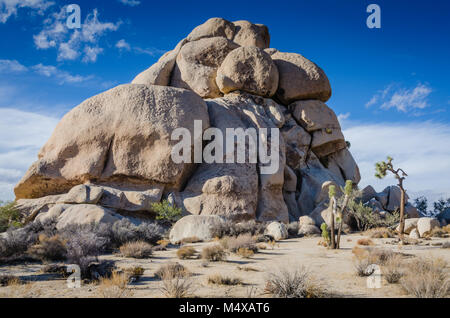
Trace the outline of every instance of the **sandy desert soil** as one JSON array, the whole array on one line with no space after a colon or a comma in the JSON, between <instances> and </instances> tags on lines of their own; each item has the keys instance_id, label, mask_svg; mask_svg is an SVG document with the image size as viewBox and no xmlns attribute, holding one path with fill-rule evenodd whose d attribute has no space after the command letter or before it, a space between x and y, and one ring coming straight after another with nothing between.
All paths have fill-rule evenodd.
<instances>
[{"instance_id":1,"label":"sandy desert soil","mask_svg":"<svg viewBox=\"0 0 450 318\"><path fill-rule=\"evenodd\" d=\"M364 237L358 234L344 235L340 250L331 250L318 245L320 237L300 238L294 238L278 242L273 249L269 246L266 250L262 250L249 259L244 259L233 254L229 255L226 261L216 262L211 262L205 267L202 259L180 260L176 257L177 248L169 248L165 251L156 251L150 259L139 260L111 255L100 256L104 259L111 259L115 261L117 267L124 268L140 265L145 269L144 275L136 282L129 285L128 296L135 297L164 297L161 291L162 282L153 275L161 264L172 262L177 262L184 265L193 275L191 279L193 283L192 296L197 297L271 297L264 292L266 279L269 273L283 266L293 267L304 265L309 269L315 279L319 282L331 293L337 297L409 297L403 290L399 284L388 284L383 279L381 288L367 288L366 278L358 277L355 273L352 250L358 239ZM0 274L7 274L16 275L29 282L25 284L5 287L0 287L0 297L101 297L98 284L83 284L81 288L75 289L68 289L65 279L52 274L43 274L40 269L44 266L40 264L27 264L29 265L0 266ZM420 256L426 257L441 258L450 264L450 249L444 249L439 246L433 246L450 240L434 238L428 241L422 241L422 245L412 245L400 246L387 243L395 239L373 239L376 248L385 248L405 254L406 261L414 262ZM241 278L244 284L236 286L220 286L208 284L207 277L214 274ZM205 246L215 242L188 244L200 251ZM258 271L242 271L241 267L250 267Z\"/></svg>"}]
</instances>

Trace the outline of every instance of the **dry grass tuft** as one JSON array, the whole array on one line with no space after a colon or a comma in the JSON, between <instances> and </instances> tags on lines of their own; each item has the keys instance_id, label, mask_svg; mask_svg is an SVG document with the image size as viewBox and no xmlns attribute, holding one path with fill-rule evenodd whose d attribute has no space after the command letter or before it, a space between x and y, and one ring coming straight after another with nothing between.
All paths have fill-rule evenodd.
<instances>
[{"instance_id":1,"label":"dry grass tuft","mask_svg":"<svg viewBox=\"0 0 450 318\"><path fill-rule=\"evenodd\" d=\"M184 298L188 297L191 293L192 287L192 282L186 269L180 265L179 269L175 269L175 267L167 266L160 269L159 277L161 278L162 282L161 290L164 295L169 298Z\"/></svg>"},{"instance_id":2,"label":"dry grass tuft","mask_svg":"<svg viewBox=\"0 0 450 318\"><path fill-rule=\"evenodd\" d=\"M427 237L444 238L449 236L448 232L442 228L436 227L432 229L426 236Z\"/></svg>"},{"instance_id":3,"label":"dry grass tuft","mask_svg":"<svg viewBox=\"0 0 450 318\"><path fill-rule=\"evenodd\" d=\"M170 243L170 241L165 239L161 239L163 240L159 240L155 243L162 248L166 248Z\"/></svg>"},{"instance_id":4,"label":"dry grass tuft","mask_svg":"<svg viewBox=\"0 0 450 318\"><path fill-rule=\"evenodd\" d=\"M184 246L179 249L176 254L179 259L188 259L192 258L196 255L197 251L196 249L190 246Z\"/></svg>"},{"instance_id":5,"label":"dry grass tuft","mask_svg":"<svg viewBox=\"0 0 450 318\"><path fill-rule=\"evenodd\" d=\"M242 279L234 277L231 277L223 276L219 274L215 274L208 277L208 282L209 284L224 285L233 286L237 285L241 285L243 284Z\"/></svg>"},{"instance_id":6,"label":"dry grass tuft","mask_svg":"<svg viewBox=\"0 0 450 318\"><path fill-rule=\"evenodd\" d=\"M0 286L2 287L13 286L22 284L22 282L20 278L16 276L12 275L0 275Z\"/></svg>"},{"instance_id":7,"label":"dry grass tuft","mask_svg":"<svg viewBox=\"0 0 450 318\"><path fill-rule=\"evenodd\" d=\"M395 235L394 231L388 228L384 227L380 227L376 228L370 229L364 232L364 235L366 235L370 237L371 238L393 238L396 236Z\"/></svg>"},{"instance_id":8,"label":"dry grass tuft","mask_svg":"<svg viewBox=\"0 0 450 318\"><path fill-rule=\"evenodd\" d=\"M131 280L136 281L144 274L145 270L142 266L134 266L132 267L126 268L125 267L124 272Z\"/></svg>"},{"instance_id":9,"label":"dry grass tuft","mask_svg":"<svg viewBox=\"0 0 450 318\"><path fill-rule=\"evenodd\" d=\"M368 270L370 267L370 265L385 265L389 260L395 256L401 257L400 253L395 253L389 250L377 248L363 248L356 246L351 250L354 255L354 264L357 275L361 277L370 276L373 272L373 270Z\"/></svg>"},{"instance_id":10,"label":"dry grass tuft","mask_svg":"<svg viewBox=\"0 0 450 318\"><path fill-rule=\"evenodd\" d=\"M122 256L132 258L141 259L148 258L152 255L153 249L152 250L152 245L146 242L142 241L136 241L134 242L130 242L123 244L120 248L120 252Z\"/></svg>"},{"instance_id":11,"label":"dry grass tuft","mask_svg":"<svg viewBox=\"0 0 450 318\"><path fill-rule=\"evenodd\" d=\"M236 252L237 255L242 257L245 258L251 258L256 253L252 250L247 248L239 248Z\"/></svg>"},{"instance_id":12,"label":"dry grass tuft","mask_svg":"<svg viewBox=\"0 0 450 318\"><path fill-rule=\"evenodd\" d=\"M373 241L371 239L363 238L362 239L358 239L357 242L358 245L369 246L374 245Z\"/></svg>"},{"instance_id":13,"label":"dry grass tuft","mask_svg":"<svg viewBox=\"0 0 450 318\"><path fill-rule=\"evenodd\" d=\"M273 296L283 298L317 298L326 297L327 294L323 287L313 279L309 271L305 267L301 266L302 267L290 268L282 268L277 272L271 273L266 282L266 291Z\"/></svg>"},{"instance_id":14,"label":"dry grass tuft","mask_svg":"<svg viewBox=\"0 0 450 318\"><path fill-rule=\"evenodd\" d=\"M98 291L101 297L106 298L124 298L132 296L132 291L128 287L129 278L126 274L115 272L113 272L110 278L101 278L99 284Z\"/></svg>"},{"instance_id":15,"label":"dry grass tuft","mask_svg":"<svg viewBox=\"0 0 450 318\"><path fill-rule=\"evenodd\" d=\"M201 258L205 260L212 261L221 261L226 259L226 253L223 247L219 245L214 245L212 246L208 246L204 247L201 253Z\"/></svg>"},{"instance_id":16,"label":"dry grass tuft","mask_svg":"<svg viewBox=\"0 0 450 318\"><path fill-rule=\"evenodd\" d=\"M446 267L448 266L447 262L439 258L435 259L429 258L430 259L421 258L407 265L404 277L401 278L400 282L403 288L410 294L418 298L442 298L448 296L450 292L450 284Z\"/></svg>"},{"instance_id":17,"label":"dry grass tuft","mask_svg":"<svg viewBox=\"0 0 450 318\"><path fill-rule=\"evenodd\" d=\"M66 259L67 252L66 245L67 241L62 239L57 235L50 237L42 234L39 236L39 240L38 244L34 245L29 248L27 253L32 257L39 260L44 261L58 261Z\"/></svg>"},{"instance_id":18,"label":"dry grass tuft","mask_svg":"<svg viewBox=\"0 0 450 318\"><path fill-rule=\"evenodd\" d=\"M384 277L388 283L393 284L398 283L401 278L403 275L404 270L403 266L403 261L401 256L397 254L394 254L387 259L382 267L382 273Z\"/></svg>"},{"instance_id":19,"label":"dry grass tuft","mask_svg":"<svg viewBox=\"0 0 450 318\"><path fill-rule=\"evenodd\" d=\"M156 270L155 276L160 279L164 279L164 277L168 279L170 278L183 277L187 277L191 275L191 273L182 265L178 263L170 263L162 265L157 271Z\"/></svg>"},{"instance_id":20,"label":"dry grass tuft","mask_svg":"<svg viewBox=\"0 0 450 318\"><path fill-rule=\"evenodd\" d=\"M220 242L221 246L225 249L236 254L239 249L245 249L253 251L253 253L255 253L259 250L256 244L256 239L252 236L249 234L242 234L236 237L224 237Z\"/></svg>"}]
</instances>

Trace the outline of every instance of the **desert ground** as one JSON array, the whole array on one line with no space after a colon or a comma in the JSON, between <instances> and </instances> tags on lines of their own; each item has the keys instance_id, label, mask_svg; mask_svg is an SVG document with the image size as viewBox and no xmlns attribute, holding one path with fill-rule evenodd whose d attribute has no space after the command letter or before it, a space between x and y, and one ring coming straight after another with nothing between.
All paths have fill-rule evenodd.
<instances>
[{"instance_id":1,"label":"desert ground","mask_svg":"<svg viewBox=\"0 0 450 318\"><path fill-rule=\"evenodd\" d=\"M155 251L149 259L124 258L119 255L103 255L99 259L114 260L120 270L140 265L145 271L137 281L129 283L119 296L124 297L155 298L166 297L161 289L163 282L154 275L161 265L173 262L181 263L192 274L189 279L191 283L190 297L273 297L265 290L267 277L281 268L292 268L305 266L311 274L314 282L326 290L329 297L369 297L373 298L396 297L410 297L399 284L389 284L382 278L381 288L367 288L367 277L359 277L355 271L355 257L352 251L359 239L368 238L359 234L343 235L340 250L332 250L319 245L320 237L291 238L271 244L264 243L267 249L261 249L251 258L244 258L230 253L225 261L207 262L199 258L183 260L177 257L177 246L168 245L166 250ZM66 279L57 274L46 274L42 272L43 264L24 264L12 266L0 266L0 275L16 275L25 283L0 287L0 297L55 297L82 298L105 297L99 283L83 283L80 288L68 289ZM400 253L407 263L416 261L419 257L440 258L450 264L450 250L441 246L449 242L450 238L441 238L421 239L417 245L405 245L391 244L396 240L392 238L378 238L373 240L371 248L391 250ZM242 282L235 286L225 286L208 283L208 277L216 274L232 278L239 278ZM200 252L204 246L218 244L215 242L184 244L193 247ZM447 265L447 275L450 270Z\"/></svg>"}]
</instances>

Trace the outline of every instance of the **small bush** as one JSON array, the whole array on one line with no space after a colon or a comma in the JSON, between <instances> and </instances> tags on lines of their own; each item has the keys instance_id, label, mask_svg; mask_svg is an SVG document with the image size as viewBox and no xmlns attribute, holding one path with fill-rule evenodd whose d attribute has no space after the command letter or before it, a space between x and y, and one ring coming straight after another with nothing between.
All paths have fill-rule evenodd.
<instances>
[{"instance_id":1,"label":"small bush","mask_svg":"<svg viewBox=\"0 0 450 318\"><path fill-rule=\"evenodd\" d=\"M450 248L450 242L444 242L441 247L441 248L446 249L446 248Z\"/></svg>"},{"instance_id":2,"label":"small bush","mask_svg":"<svg viewBox=\"0 0 450 318\"><path fill-rule=\"evenodd\" d=\"M380 227L376 228L370 229L364 233L367 235L371 238L391 238L395 237L395 235L394 231L388 228L384 227Z\"/></svg>"},{"instance_id":3,"label":"small bush","mask_svg":"<svg viewBox=\"0 0 450 318\"><path fill-rule=\"evenodd\" d=\"M239 248L236 252L237 255L242 257L245 258L250 258L255 254L254 251L247 248Z\"/></svg>"},{"instance_id":4,"label":"small bush","mask_svg":"<svg viewBox=\"0 0 450 318\"><path fill-rule=\"evenodd\" d=\"M3 287L21 284L21 280L19 277L11 275L2 275L4 274L0 275L0 286Z\"/></svg>"},{"instance_id":5,"label":"small bush","mask_svg":"<svg viewBox=\"0 0 450 318\"><path fill-rule=\"evenodd\" d=\"M143 241L151 244L155 244L157 242L162 239L163 236L167 229L156 223L144 222L137 226L128 219L124 218L120 220L115 222L111 228L109 235L111 242L114 247L118 247L128 242L139 241Z\"/></svg>"},{"instance_id":6,"label":"small bush","mask_svg":"<svg viewBox=\"0 0 450 318\"><path fill-rule=\"evenodd\" d=\"M382 268L382 273L384 277L388 283L393 284L398 283L400 279L403 275L403 266L402 259L400 255L392 255L384 262L384 266Z\"/></svg>"},{"instance_id":7,"label":"small bush","mask_svg":"<svg viewBox=\"0 0 450 318\"><path fill-rule=\"evenodd\" d=\"M354 200L350 200L347 206L347 210L351 216L355 219L357 227L359 231L367 231L368 229L380 227L392 227L399 223L400 218L399 216L399 212L387 213L384 219L377 213L373 212L372 208L368 206L365 206L362 202L358 202Z\"/></svg>"},{"instance_id":8,"label":"small bush","mask_svg":"<svg viewBox=\"0 0 450 318\"><path fill-rule=\"evenodd\" d=\"M144 274L145 270L143 267L139 266L132 266L134 267L126 268L124 271L124 273L128 276L130 280L135 281L139 280L140 277Z\"/></svg>"},{"instance_id":9,"label":"small bush","mask_svg":"<svg viewBox=\"0 0 450 318\"><path fill-rule=\"evenodd\" d=\"M226 259L226 253L224 249L219 245L215 245L211 246L208 246L204 247L201 254L201 258L205 260L212 261L221 261Z\"/></svg>"},{"instance_id":10,"label":"small bush","mask_svg":"<svg viewBox=\"0 0 450 318\"><path fill-rule=\"evenodd\" d=\"M28 249L28 254L32 257L44 261L56 261L65 260L67 255L66 242L67 241L63 240L57 235L51 237L47 237L44 233L39 236L39 243L33 246Z\"/></svg>"},{"instance_id":11,"label":"small bush","mask_svg":"<svg viewBox=\"0 0 450 318\"><path fill-rule=\"evenodd\" d=\"M171 222L173 223L180 219L182 215L182 210L173 205L168 201L167 200L163 200L162 202L152 204L152 210L157 214L156 217L157 220L161 220Z\"/></svg>"},{"instance_id":12,"label":"small bush","mask_svg":"<svg viewBox=\"0 0 450 318\"><path fill-rule=\"evenodd\" d=\"M400 281L403 288L410 294L418 298L442 298L447 296L450 291L450 285L448 275L446 272L447 262L441 259L427 259L421 258L407 265L405 274Z\"/></svg>"},{"instance_id":13,"label":"small bush","mask_svg":"<svg viewBox=\"0 0 450 318\"><path fill-rule=\"evenodd\" d=\"M101 278L99 285L98 290L100 294L103 298L120 298L129 297L133 294L128 288L128 283L129 279L127 275L116 272L113 272L110 278Z\"/></svg>"},{"instance_id":14,"label":"small bush","mask_svg":"<svg viewBox=\"0 0 450 318\"><path fill-rule=\"evenodd\" d=\"M120 252L122 256L132 258L140 259L149 258L152 254L152 245L149 244L143 241L134 241L136 242L132 242L126 243L120 247Z\"/></svg>"},{"instance_id":15,"label":"small bush","mask_svg":"<svg viewBox=\"0 0 450 318\"><path fill-rule=\"evenodd\" d=\"M373 248L362 248L355 246L352 251L354 255L354 264L357 275L361 277L369 276L374 272L370 269L370 265L384 265L392 258L400 255L389 250Z\"/></svg>"},{"instance_id":16,"label":"small bush","mask_svg":"<svg viewBox=\"0 0 450 318\"><path fill-rule=\"evenodd\" d=\"M429 237L442 238L448 237L448 234L443 228L435 227L425 236Z\"/></svg>"},{"instance_id":17,"label":"small bush","mask_svg":"<svg viewBox=\"0 0 450 318\"><path fill-rule=\"evenodd\" d=\"M50 274L57 274L62 276L63 277L69 277L67 276L71 274L69 273L67 273L67 267L66 265L52 264L48 264L41 268L41 272L43 273Z\"/></svg>"},{"instance_id":18,"label":"small bush","mask_svg":"<svg viewBox=\"0 0 450 318\"><path fill-rule=\"evenodd\" d=\"M17 228L21 227L22 223L20 221L21 217L19 211L17 210L15 206L15 202L6 202L0 201L0 233L7 231L10 227Z\"/></svg>"},{"instance_id":19,"label":"small bush","mask_svg":"<svg viewBox=\"0 0 450 318\"><path fill-rule=\"evenodd\" d=\"M182 277L187 277L191 275L189 271L182 265L178 263L169 263L163 265L156 271L155 276L160 279L168 278L173 279L171 278Z\"/></svg>"},{"instance_id":20,"label":"small bush","mask_svg":"<svg viewBox=\"0 0 450 318\"><path fill-rule=\"evenodd\" d=\"M237 223L232 221L227 221L223 222L216 226L212 228L213 237L217 237L221 238L225 236L238 236L244 234L249 234L253 236L258 235L263 235L266 227L266 223L261 222L257 222L254 220L246 221Z\"/></svg>"},{"instance_id":21,"label":"small bush","mask_svg":"<svg viewBox=\"0 0 450 318\"><path fill-rule=\"evenodd\" d=\"M266 291L275 297L286 298L314 298L323 297L325 293L321 287L313 281L309 271L305 267L301 266L302 267L289 268L282 268L277 272L271 273L266 282Z\"/></svg>"},{"instance_id":22,"label":"small bush","mask_svg":"<svg viewBox=\"0 0 450 318\"><path fill-rule=\"evenodd\" d=\"M244 282L242 282L242 279L238 278L228 277L217 274L216 275L212 275L208 277L208 282L209 284L224 285L232 286L236 285L240 285Z\"/></svg>"},{"instance_id":23,"label":"small bush","mask_svg":"<svg viewBox=\"0 0 450 318\"><path fill-rule=\"evenodd\" d=\"M367 246L374 245L373 241L369 239L363 238L357 240L357 244L360 245Z\"/></svg>"},{"instance_id":24,"label":"small bush","mask_svg":"<svg viewBox=\"0 0 450 318\"><path fill-rule=\"evenodd\" d=\"M240 249L244 249L251 250L255 254L258 250L255 239L249 234L242 234L237 237L224 237L220 242L221 246L227 250L231 252L235 253Z\"/></svg>"},{"instance_id":25,"label":"small bush","mask_svg":"<svg viewBox=\"0 0 450 318\"><path fill-rule=\"evenodd\" d=\"M162 278L162 283L161 290L166 297L171 298L184 298L188 297L191 293L192 287L192 282L190 278L177 276L172 277L170 273L163 273Z\"/></svg>"},{"instance_id":26,"label":"small bush","mask_svg":"<svg viewBox=\"0 0 450 318\"><path fill-rule=\"evenodd\" d=\"M181 247L177 252L177 257L180 259L187 259L191 258L195 256L197 252L196 249L190 246L183 246L185 247Z\"/></svg>"},{"instance_id":27,"label":"small bush","mask_svg":"<svg viewBox=\"0 0 450 318\"><path fill-rule=\"evenodd\" d=\"M108 237L103 237L96 234L93 225L87 226L71 225L62 230L60 235L67 240L66 246L67 250L67 261L71 264L75 264L80 266L82 278L90 278L89 264L97 261L97 256L106 249L109 241Z\"/></svg>"},{"instance_id":28,"label":"small bush","mask_svg":"<svg viewBox=\"0 0 450 318\"><path fill-rule=\"evenodd\" d=\"M447 225L443 227L442 226L442 230L449 234L450 234L450 224Z\"/></svg>"}]
</instances>

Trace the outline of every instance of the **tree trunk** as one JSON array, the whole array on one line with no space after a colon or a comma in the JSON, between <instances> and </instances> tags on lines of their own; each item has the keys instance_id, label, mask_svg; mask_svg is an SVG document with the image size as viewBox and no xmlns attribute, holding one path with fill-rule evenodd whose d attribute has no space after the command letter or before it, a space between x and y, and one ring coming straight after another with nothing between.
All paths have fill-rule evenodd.
<instances>
[{"instance_id":1,"label":"tree trunk","mask_svg":"<svg viewBox=\"0 0 450 318\"><path fill-rule=\"evenodd\" d=\"M335 237L335 222L334 222L336 206L336 202L333 197L333 199L331 202L332 206L331 223L331 227L330 231L331 237L331 249L335 249L336 248Z\"/></svg>"},{"instance_id":2,"label":"tree trunk","mask_svg":"<svg viewBox=\"0 0 450 318\"><path fill-rule=\"evenodd\" d=\"M400 183L399 186L401 190L400 210L400 219L399 228L400 236L403 237L405 224L405 217L404 213L405 207L405 191L402 185L402 183Z\"/></svg>"}]
</instances>

